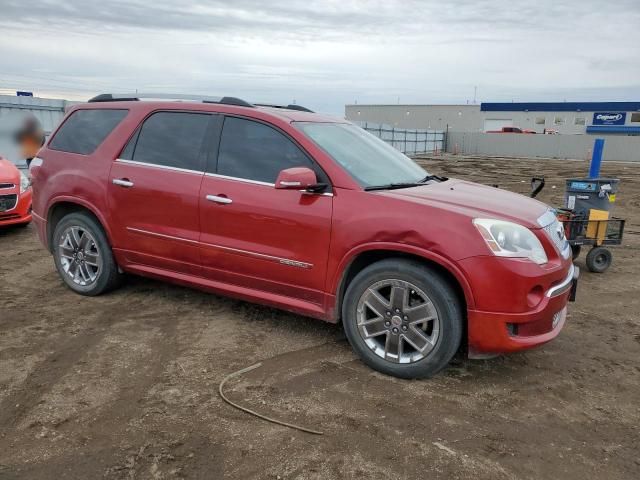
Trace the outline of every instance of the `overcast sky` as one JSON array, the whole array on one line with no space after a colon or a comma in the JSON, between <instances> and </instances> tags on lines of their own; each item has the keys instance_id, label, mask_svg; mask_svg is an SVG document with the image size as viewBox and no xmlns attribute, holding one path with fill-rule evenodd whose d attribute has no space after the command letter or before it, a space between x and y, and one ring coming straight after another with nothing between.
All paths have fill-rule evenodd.
<instances>
[{"instance_id":1,"label":"overcast sky","mask_svg":"<svg viewBox=\"0 0 640 480\"><path fill-rule=\"evenodd\" d=\"M532 0L522 1L460 0L311 1L307 0L157 0L95 1L87 0L0 0L0 93L12 93L18 89L35 91L36 95L83 100L99 92L143 91L237 96L254 102L296 102L320 111L342 114L346 103L462 103L473 100L474 86L478 87L477 101L640 100L640 0Z\"/></svg>"}]
</instances>

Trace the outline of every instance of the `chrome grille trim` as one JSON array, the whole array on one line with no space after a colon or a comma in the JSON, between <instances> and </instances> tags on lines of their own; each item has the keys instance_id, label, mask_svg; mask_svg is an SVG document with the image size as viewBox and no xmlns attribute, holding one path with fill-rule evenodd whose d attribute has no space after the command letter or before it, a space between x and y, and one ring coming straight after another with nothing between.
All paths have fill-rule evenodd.
<instances>
[{"instance_id":1,"label":"chrome grille trim","mask_svg":"<svg viewBox=\"0 0 640 480\"><path fill-rule=\"evenodd\" d=\"M538 218L537 222L543 229L563 258L568 258L571 253L570 245L564 234L564 228L561 222L557 218L553 210L548 210L542 216ZM562 236L558 236L558 232L562 232Z\"/></svg>"},{"instance_id":2,"label":"chrome grille trim","mask_svg":"<svg viewBox=\"0 0 640 480\"><path fill-rule=\"evenodd\" d=\"M572 264L571 265L567 275L563 281L557 285L551 288L546 292L546 295L549 299L564 293L571 288L574 275L576 271L576 267Z\"/></svg>"},{"instance_id":3,"label":"chrome grille trim","mask_svg":"<svg viewBox=\"0 0 640 480\"><path fill-rule=\"evenodd\" d=\"M553 210L549 209L546 212L537 219L537 223L543 228L548 226L558 220Z\"/></svg>"}]
</instances>

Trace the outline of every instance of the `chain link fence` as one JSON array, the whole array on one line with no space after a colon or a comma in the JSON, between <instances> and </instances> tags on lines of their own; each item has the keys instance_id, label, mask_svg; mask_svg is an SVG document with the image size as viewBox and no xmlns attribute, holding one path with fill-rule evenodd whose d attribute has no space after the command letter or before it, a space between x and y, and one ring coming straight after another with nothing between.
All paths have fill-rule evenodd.
<instances>
[{"instance_id":1,"label":"chain link fence","mask_svg":"<svg viewBox=\"0 0 640 480\"><path fill-rule=\"evenodd\" d=\"M385 141L400 151L406 154L415 154L441 152L445 146L445 132L441 131L421 129L401 129L382 124L367 122L355 122L362 128Z\"/></svg>"}]
</instances>

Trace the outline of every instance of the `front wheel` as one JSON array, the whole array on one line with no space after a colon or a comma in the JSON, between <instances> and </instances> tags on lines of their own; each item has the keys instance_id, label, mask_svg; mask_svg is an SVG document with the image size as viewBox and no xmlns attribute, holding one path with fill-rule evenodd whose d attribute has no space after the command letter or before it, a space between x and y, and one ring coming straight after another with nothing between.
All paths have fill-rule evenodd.
<instances>
[{"instance_id":1,"label":"front wheel","mask_svg":"<svg viewBox=\"0 0 640 480\"><path fill-rule=\"evenodd\" d=\"M446 366L459 348L463 329L463 316L461 302L446 278L436 270L415 261L400 259L391 259L378 262L366 268L355 277L347 289L342 307L343 324L347 338L356 352L368 366L383 373L402 378L425 378L434 375Z\"/></svg>"},{"instance_id":2,"label":"front wheel","mask_svg":"<svg viewBox=\"0 0 640 480\"><path fill-rule=\"evenodd\" d=\"M53 236L53 249L55 265L61 278L70 289L82 295L95 296L105 292L117 286L121 277L106 236L102 228L97 221L88 214L80 213L71 213L61 219L55 228Z\"/></svg>"}]
</instances>

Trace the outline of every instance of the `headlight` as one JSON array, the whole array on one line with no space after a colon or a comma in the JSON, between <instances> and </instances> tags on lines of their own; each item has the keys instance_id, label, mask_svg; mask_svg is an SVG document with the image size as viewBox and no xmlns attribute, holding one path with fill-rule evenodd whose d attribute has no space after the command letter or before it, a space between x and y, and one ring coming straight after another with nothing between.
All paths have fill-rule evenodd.
<instances>
[{"instance_id":1,"label":"headlight","mask_svg":"<svg viewBox=\"0 0 640 480\"><path fill-rule=\"evenodd\" d=\"M544 264L548 261L546 254L542 245L536 236L527 228L521 225L510 222L492 219L474 219L473 223L480 233L491 251L497 256L517 258L527 258L539 265Z\"/></svg>"},{"instance_id":2,"label":"headlight","mask_svg":"<svg viewBox=\"0 0 640 480\"><path fill-rule=\"evenodd\" d=\"M31 181L30 180L21 170L20 172L20 192L21 194L25 192L31 185Z\"/></svg>"}]
</instances>

